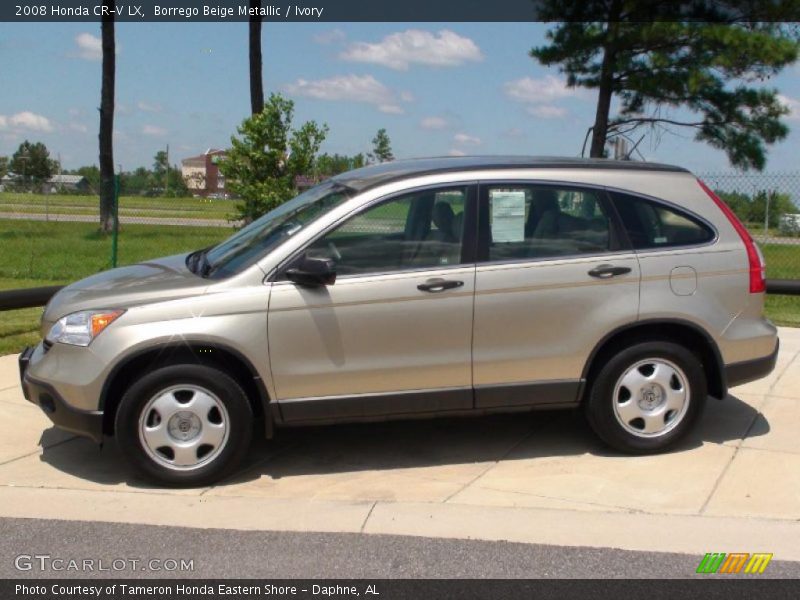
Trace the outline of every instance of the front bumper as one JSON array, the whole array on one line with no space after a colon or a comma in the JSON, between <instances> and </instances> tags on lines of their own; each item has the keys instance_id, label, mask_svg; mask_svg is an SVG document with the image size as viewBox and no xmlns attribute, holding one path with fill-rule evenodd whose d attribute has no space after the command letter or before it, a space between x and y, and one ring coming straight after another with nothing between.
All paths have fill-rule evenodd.
<instances>
[{"instance_id":1,"label":"front bumper","mask_svg":"<svg viewBox=\"0 0 800 600\"><path fill-rule=\"evenodd\" d=\"M770 355L750 360L729 364L725 366L725 375L728 388L747 383L765 377L774 370L779 352L780 340L777 338L774 350Z\"/></svg>"},{"instance_id":2,"label":"front bumper","mask_svg":"<svg viewBox=\"0 0 800 600\"><path fill-rule=\"evenodd\" d=\"M53 386L30 376L27 372L28 365L34 348L27 347L20 355L18 360L19 364L20 378L23 394L27 400L40 407L56 427L91 439L98 443L102 443L103 437L103 411L86 411L77 409L69 405L56 390Z\"/></svg>"}]
</instances>

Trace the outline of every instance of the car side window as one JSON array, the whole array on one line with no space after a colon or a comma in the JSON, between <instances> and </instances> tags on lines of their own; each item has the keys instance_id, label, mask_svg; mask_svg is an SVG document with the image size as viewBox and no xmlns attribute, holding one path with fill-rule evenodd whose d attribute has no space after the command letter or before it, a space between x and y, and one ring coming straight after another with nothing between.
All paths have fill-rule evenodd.
<instances>
[{"instance_id":1,"label":"car side window","mask_svg":"<svg viewBox=\"0 0 800 600\"><path fill-rule=\"evenodd\" d=\"M456 265L460 263L467 193L467 187L460 186L435 190L423 190L403 195L373 206L351 218L312 244L305 252L309 257L333 259L338 275L365 274Z\"/></svg>"},{"instance_id":2,"label":"car side window","mask_svg":"<svg viewBox=\"0 0 800 600\"><path fill-rule=\"evenodd\" d=\"M686 246L710 242L716 235L712 229L695 218L677 209L633 195L616 192L611 196L634 249L649 249L663 247Z\"/></svg>"},{"instance_id":3,"label":"car side window","mask_svg":"<svg viewBox=\"0 0 800 600\"><path fill-rule=\"evenodd\" d=\"M547 186L523 185L493 185L488 187L484 202L488 202L488 210L482 210L484 220L488 221L488 228L484 227L484 238L488 237L488 259L492 261L519 260L590 254L600 254L610 250L612 240L610 220L598 193L591 190L580 190Z\"/></svg>"}]
</instances>

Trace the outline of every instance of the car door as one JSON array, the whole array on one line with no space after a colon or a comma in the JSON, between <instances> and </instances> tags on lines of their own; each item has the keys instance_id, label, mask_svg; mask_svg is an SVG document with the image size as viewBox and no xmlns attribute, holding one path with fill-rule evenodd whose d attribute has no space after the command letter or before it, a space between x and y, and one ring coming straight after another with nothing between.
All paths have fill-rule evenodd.
<instances>
[{"instance_id":1,"label":"car door","mask_svg":"<svg viewBox=\"0 0 800 600\"><path fill-rule=\"evenodd\" d=\"M476 408L495 408L504 406L569 404L577 401L586 362L595 345L615 327L637 320L640 278L636 255L623 247L614 212L604 191L567 185L499 182L481 184L473 353Z\"/></svg>"},{"instance_id":2,"label":"car door","mask_svg":"<svg viewBox=\"0 0 800 600\"><path fill-rule=\"evenodd\" d=\"M278 276L271 293L268 328L272 375L282 416L287 422L354 418L467 409L472 407L471 350L475 267L474 260L476 185L460 184L410 191L374 203L317 238L301 254L311 257L332 259L338 274L334 285L314 287L297 285Z\"/></svg>"}]
</instances>

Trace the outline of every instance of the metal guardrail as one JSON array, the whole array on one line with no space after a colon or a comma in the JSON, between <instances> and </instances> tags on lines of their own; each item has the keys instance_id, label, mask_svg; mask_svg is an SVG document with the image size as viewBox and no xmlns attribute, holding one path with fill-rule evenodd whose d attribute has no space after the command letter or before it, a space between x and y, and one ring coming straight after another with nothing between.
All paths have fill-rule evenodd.
<instances>
[{"instance_id":1,"label":"metal guardrail","mask_svg":"<svg viewBox=\"0 0 800 600\"><path fill-rule=\"evenodd\" d=\"M16 289L0 291L0 311L10 310L34 307L40 306L44 306L54 294L60 290L64 286L45 286L33 288Z\"/></svg>"},{"instance_id":2,"label":"metal guardrail","mask_svg":"<svg viewBox=\"0 0 800 600\"><path fill-rule=\"evenodd\" d=\"M64 286L46 286L34 288L18 289L0 291L0 311L20 309L40 306L44 306L54 294ZM779 295L800 295L800 280L786 279L770 279L766 281L767 293Z\"/></svg>"}]
</instances>

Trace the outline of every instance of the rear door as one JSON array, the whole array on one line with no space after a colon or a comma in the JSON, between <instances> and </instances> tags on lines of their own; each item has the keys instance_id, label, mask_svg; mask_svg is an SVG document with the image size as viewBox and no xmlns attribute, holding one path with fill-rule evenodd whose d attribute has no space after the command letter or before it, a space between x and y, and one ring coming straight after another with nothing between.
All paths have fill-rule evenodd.
<instances>
[{"instance_id":1,"label":"rear door","mask_svg":"<svg viewBox=\"0 0 800 600\"><path fill-rule=\"evenodd\" d=\"M508 182L481 184L473 352L473 374L476 408L528 405L553 405L577 402L583 369L592 350L603 337L619 325L635 321L638 314L640 275L636 254L624 248L613 211L604 190L567 185Z\"/></svg>"},{"instance_id":2,"label":"rear door","mask_svg":"<svg viewBox=\"0 0 800 600\"><path fill-rule=\"evenodd\" d=\"M327 287L303 287L286 280L274 282L269 308L268 327L272 373L283 418L290 422L460 410L472 408L471 351L475 268L474 259L476 185L457 184L403 193L370 206L317 239L306 250L307 256L331 258L337 267L337 282Z\"/></svg>"}]
</instances>

